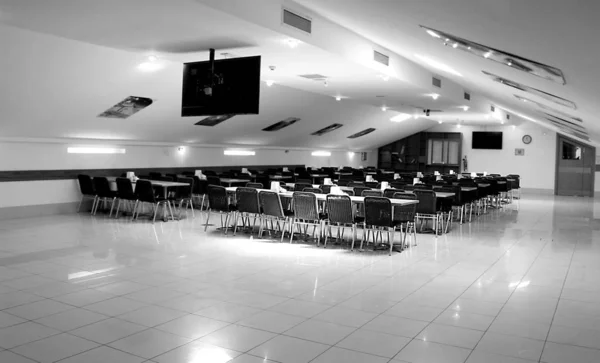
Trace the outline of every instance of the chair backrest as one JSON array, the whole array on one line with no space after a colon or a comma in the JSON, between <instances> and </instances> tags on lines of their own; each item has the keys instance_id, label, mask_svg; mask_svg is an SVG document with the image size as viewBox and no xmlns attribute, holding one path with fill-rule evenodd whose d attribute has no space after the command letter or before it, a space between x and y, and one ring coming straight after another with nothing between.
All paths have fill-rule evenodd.
<instances>
[{"instance_id":1,"label":"chair backrest","mask_svg":"<svg viewBox=\"0 0 600 363\"><path fill-rule=\"evenodd\" d=\"M445 198L443 199L452 202L452 204L456 205L460 205L462 204L461 193L461 187L459 186L445 186L434 190L437 192L452 193L455 195L453 197Z\"/></svg>"},{"instance_id":2,"label":"chair backrest","mask_svg":"<svg viewBox=\"0 0 600 363\"><path fill-rule=\"evenodd\" d=\"M242 187L238 187L236 190L236 204L239 212L258 214L260 213L259 193L256 188Z\"/></svg>"},{"instance_id":3,"label":"chair backrest","mask_svg":"<svg viewBox=\"0 0 600 363\"><path fill-rule=\"evenodd\" d=\"M389 198L377 197L365 197L364 201L365 221L366 225L375 226L387 227L391 227L393 218L392 213L392 205Z\"/></svg>"},{"instance_id":4,"label":"chair backrest","mask_svg":"<svg viewBox=\"0 0 600 363\"><path fill-rule=\"evenodd\" d=\"M363 184L367 187L372 188L378 188L378 190L381 186L381 184L377 182L366 182Z\"/></svg>"},{"instance_id":5,"label":"chair backrest","mask_svg":"<svg viewBox=\"0 0 600 363\"><path fill-rule=\"evenodd\" d=\"M316 195L314 193L302 192L293 192L294 215L296 219L309 220L314 221L319 220L318 208Z\"/></svg>"},{"instance_id":6,"label":"chair backrest","mask_svg":"<svg viewBox=\"0 0 600 363\"><path fill-rule=\"evenodd\" d=\"M246 183L246 187L248 188L263 189L264 189L264 185L261 183L256 183L248 182L250 183Z\"/></svg>"},{"instance_id":7,"label":"chair backrest","mask_svg":"<svg viewBox=\"0 0 600 363\"><path fill-rule=\"evenodd\" d=\"M221 180L219 177L212 175L207 175L207 181L208 185L222 186L221 185Z\"/></svg>"},{"instance_id":8,"label":"chair backrest","mask_svg":"<svg viewBox=\"0 0 600 363\"><path fill-rule=\"evenodd\" d=\"M363 186L355 186L354 188L353 186L354 195L357 196L361 196L363 191L368 190L372 189L371 188Z\"/></svg>"},{"instance_id":9,"label":"chair backrest","mask_svg":"<svg viewBox=\"0 0 600 363\"><path fill-rule=\"evenodd\" d=\"M404 190L402 189L388 188L383 191L383 196L388 198L392 198L394 194L400 192L404 192Z\"/></svg>"},{"instance_id":10,"label":"chair backrest","mask_svg":"<svg viewBox=\"0 0 600 363\"><path fill-rule=\"evenodd\" d=\"M408 205L399 206L399 205L394 206L394 221L408 221L413 222L415 217L417 204L412 204ZM393 199L417 200L417 196L412 193L396 193L393 195Z\"/></svg>"},{"instance_id":11,"label":"chair backrest","mask_svg":"<svg viewBox=\"0 0 600 363\"><path fill-rule=\"evenodd\" d=\"M417 205L416 212L422 214L436 214L437 210L437 204L436 206L437 201L436 197L435 192L431 190L427 190L415 189L414 193L419 201Z\"/></svg>"},{"instance_id":12,"label":"chair backrest","mask_svg":"<svg viewBox=\"0 0 600 363\"><path fill-rule=\"evenodd\" d=\"M337 183L338 186L349 186L350 182L349 180L340 178Z\"/></svg>"},{"instance_id":13,"label":"chair backrest","mask_svg":"<svg viewBox=\"0 0 600 363\"><path fill-rule=\"evenodd\" d=\"M208 177L209 176L217 176L217 173L215 171L209 170L204 170L203 173L205 175Z\"/></svg>"},{"instance_id":14,"label":"chair backrest","mask_svg":"<svg viewBox=\"0 0 600 363\"><path fill-rule=\"evenodd\" d=\"M323 194L323 191L319 188L315 188L311 187L309 188L305 188L304 187L303 192L308 192L318 194Z\"/></svg>"},{"instance_id":15,"label":"chair backrest","mask_svg":"<svg viewBox=\"0 0 600 363\"><path fill-rule=\"evenodd\" d=\"M94 187L94 184L91 177L88 175L82 174L80 174L77 176L81 192L83 195L94 196L96 195Z\"/></svg>"},{"instance_id":16,"label":"chair backrest","mask_svg":"<svg viewBox=\"0 0 600 363\"><path fill-rule=\"evenodd\" d=\"M354 191L343 190L343 194L344 193L349 196L355 196Z\"/></svg>"},{"instance_id":17,"label":"chair backrest","mask_svg":"<svg viewBox=\"0 0 600 363\"><path fill-rule=\"evenodd\" d=\"M434 187L430 184L418 183L414 185L415 191L416 189L427 190L432 190L433 188Z\"/></svg>"},{"instance_id":18,"label":"chair backrest","mask_svg":"<svg viewBox=\"0 0 600 363\"><path fill-rule=\"evenodd\" d=\"M154 181L154 178L161 177L162 175L162 173L158 172L149 172L148 174Z\"/></svg>"},{"instance_id":19,"label":"chair backrest","mask_svg":"<svg viewBox=\"0 0 600 363\"><path fill-rule=\"evenodd\" d=\"M161 176L153 178L153 180L169 182L173 182L174 180L175 179L171 176Z\"/></svg>"},{"instance_id":20,"label":"chair backrest","mask_svg":"<svg viewBox=\"0 0 600 363\"><path fill-rule=\"evenodd\" d=\"M136 199L136 198L131 180L127 178L121 178L121 177L116 179L117 191L117 195L119 198L131 200Z\"/></svg>"},{"instance_id":21,"label":"chair backrest","mask_svg":"<svg viewBox=\"0 0 600 363\"><path fill-rule=\"evenodd\" d=\"M194 182L193 187L193 194L200 195L206 195L208 191L208 181L204 179L200 179L197 175L193 177Z\"/></svg>"},{"instance_id":22,"label":"chair backrest","mask_svg":"<svg viewBox=\"0 0 600 363\"><path fill-rule=\"evenodd\" d=\"M321 185L320 188L323 192L325 194L330 194L332 185Z\"/></svg>"},{"instance_id":23,"label":"chair backrest","mask_svg":"<svg viewBox=\"0 0 600 363\"><path fill-rule=\"evenodd\" d=\"M209 207L211 210L225 212L229 212L229 207L226 188L219 185L208 185L208 191Z\"/></svg>"},{"instance_id":24,"label":"chair backrest","mask_svg":"<svg viewBox=\"0 0 600 363\"><path fill-rule=\"evenodd\" d=\"M277 193L269 191L263 191L258 193L260 206L261 206L263 214L276 217L282 218L285 216L284 213L280 197Z\"/></svg>"},{"instance_id":25,"label":"chair backrest","mask_svg":"<svg viewBox=\"0 0 600 363\"><path fill-rule=\"evenodd\" d=\"M107 178L105 177L94 177L93 182L95 191L98 196L103 197L111 197L114 195L113 194L110 188L110 185Z\"/></svg>"},{"instance_id":26,"label":"chair backrest","mask_svg":"<svg viewBox=\"0 0 600 363\"><path fill-rule=\"evenodd\" d=\"M374 189L369 189L371 190L363 190L361 194L361 196L366 197L368 196L373 197L382 197L383 195L383 191Z\"/></svg>"},{"instance_id":27,"label":"chair backrest","mask_svg":"<svg viewBox=\"0 0 600 363\"><path fill-rule=\"evenodd\" d=\"M312 184L308 183L300 183L296 182L294 186L294 191L302 191L306 188L312 188Z\"/></svg>"},{"instance_id":28,"label":"chair backrest","mask_svg":"<svg viewBox=\"0 0 600 363\"><path fill-rule=\"evenodd\" d=\"M154 192L151 181L147 180L138 180L136 183L135 194L138 200L145 202L152 203L156 203Z\"/></svg>"},{"instance_id":29,"label":"chair backrest","mask_svg":"<svg viewBox=\"0 0 600 363\"><path fill-rule=\"evenodd\" d=\"M307 184L312 186L312 181L309 179L297 179L296 182L298 184Z\"/></svg>"},{"instance_id":30,"label":"chair backrest","mask_svg":"<svg viewBox=\"0 0 600 363\"><path fill-rule=\"evenodd\" d=\"M178 198L189 198L191 197L194 186L194 179L190 177L184 177L176 179L180 182L188 184L190 186L180 186L176 188L177 199Z\"/></svg>"},{"instance_id":31,"label":"chair backrest","mask_svg":"<svg viewBox=\"0 0 600 363\"><path fill-rule=\"evenodd\" d=\"M354 223L353 218L353 212L352 203L350 197L345 195L333 195L329 194L331 195L327 195L327 208L329 221L332 223L350 224Z\"/></svg>"},{"instance_id":32,"label":"chair backrest","mask_svg":"<svg viewBox=\"0 0 600 363\"><path fill-rule=\"evenodd\" d=\"M365 186L364 182L358 181L350 181L347 186L352 187L363 187Z\"/></svg>"}]
</instances>

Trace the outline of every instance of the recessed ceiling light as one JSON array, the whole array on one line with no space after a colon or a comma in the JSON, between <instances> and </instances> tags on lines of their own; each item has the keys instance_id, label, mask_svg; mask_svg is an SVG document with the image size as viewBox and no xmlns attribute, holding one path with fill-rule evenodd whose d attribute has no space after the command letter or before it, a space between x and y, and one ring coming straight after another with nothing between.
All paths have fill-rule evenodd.
<instances>
[{"instance_id":1,"label":"recessed ceiling light","mask_svg":"<svg viewBox=\"0 0 600 363\"><path fill-rule=\"evenodd\" d=\"M418 114L414 114L413 117L415 119L419 119L420 115Z\"/></svg>"},{"instance_id":2,"label":"recessed ceiling light","mask_svg":"<svg viewBox=\"0 0 600 363\"><path fill-rule=\"evenodd\" d=\"M456 49L457 48L459 44L458 43L454 43L452 47Z\"/></svg>"},{"instance_id":3,"label":"recessed ceiling light","mask_svg":"<svg viewBox=\"0 0 600 363\"><path fill-rule=\"evenodd\" d=\"M148 61L151 62L156 62L158 59L158 57L154 55L150 55L149 57L148 55Z\"/></svg>"},{"instance_id":4,"label":"recessed ceiling light","mask_svg":"<svg viewBox=\"0 0 600 363\"><path fill-rule=\"evenodd\" d=\"M504 121L500 121L500 122L503 126L504 122Z\"/></svg>"},{"instance_id":5,"label":"recessed ceiling light","mask_svg":"<svg viewBox=\"0 0 600 363\"><path fill-rule=\"evenodd\" d=\"M415 57L419 59L419 60L433 68L449 73L456 76L462 77L462 75L451 67L445 64L431 58L424 56L416 54L415 53Z\"/></svg>"},{"instance_id":6,"label":"recessed ceiling light","mask_svg":"<svg viewBox=\"0 0 600 363\"><path fill-rule=\"evenodd\" d=\"M466 106L460 106L461 109L462 107L463 111L468 111L470 107L465 105Z\"/></svg>"},{"instance_id":7,"label":"recessed ceiling light","mask_svg":"<svg viewBox=\"0 0 600 363\"><path fill-rule=\"evenodd\" d=\"M286 44L291 48L293 49L297 47L297 46L302 42L298 40L293 38L289 38L285 40L285 44Z\"/></svg>"},{"instance_id":8,"label":"recessed ceiling light","mask_svg":"<svg viewBox=\"0 0 600 363\"><path fill-rule=\"evenodd\" d=\"M429 29L425 31L431 36L435 38L441 38L441 37L438 33L434 32L436 31L430 30Z\"/></svg>"},{"instance_id":9,"label":"recessed ceiling light","mask_svg":"<svg viewBox=\"0 0 600 363\"><path fill-rule=\"evenodd\" d=\"M256 154L255 151L249 150L229 149L225 149L227 150L224 150L224 155L233 156L253 156Z\"/></svg>"},{"instance_id":10,"label":"recessed ceiling light","mask_svg":"<svg viewBox=\"0 0 600 363\"><path fill-rule=\"evenodd\" d=\"M275 81L273 80L266 80L265 82L268 87L270 87L274 85Z\"/></svg>"},{"instance_id":11,"label":"recessed ceiling light","mask_svg":"<svg viewBox=\"0 0 600 363\"><path fill-rule=\"evenodd\" d=\"M386 107L385 105L381 107L382 111L385 111L383 112L387 111L387 105Z\"/></svg>"},{"instance_id":12,"label":"recessed ceiling light","mask_svg":"<svg viewBox=\"0 0 600 363\"><path fill-rule=\"evenodd\" d=\"M139 70L147 72L153 72L158 70L162 68L163 67L160 63L154 62L144 62L140 64L139 63L138 68Z\"/></svg>"},{"instance_id":13,"label":"recessed ceiling light","mask_svg":"<svg viewBox=\"0 0 600 363\"><path fill-rule=\"evenodd\" d=\"M490 119L490 115L485 115L484 118L486 119Z\"/></svg>"},{"instance_id":14,"label":"recessed ceiling light","mask_svg":"<svg viewBox=\"0 0 600 363\"><path fill-rule=\"evenodd\" d=\"M341 101L342 98L339 96L337 96L335 97L336 101Z\"/></svg>"},{"instance_id":15,"label":"recessed ceiling light","mask_svg":"<svg viewBox=\"0 0 600 363\"><path fill-rule=\"evenodd\" d=\"M512 129L515 130L516 129L516 125L512 125Z\"/></svg>"},{"instance_id":16,"label":"recessed ceiling light","mask_svg":"<svg viewBox=\"0 0 600 363\"><path fill-rule=\"evenodd\" d=\"M457 128L461 128L462 126L459 124L456 125Z\"/></svg>"},{"instance_id":17,"label":"recessed ceiling light","mask_svg":"<svg viewBox=\"0 0 600 363\"><path fill-rule=\"evenodd\" d=\"M485 59L486 58L489 58L492 54L492 52L490 51L484 54Z\"/></svg>"},{"instance_id":18,"label":"recessed ceiling light","mask_svg":"<svg viewBox=\"0 0 600 363\"><path fill-rule=\"evenodd\" d=\"M319 156L326 157L331 156L331 152L327 151L315 151L310 154L313 156Z\"/></svg>"},{"instance_id":19,"label":"recessed ceiling light","mask_svg":"<svg viewBox=\"0 0 600 363\"><path fill-rule=\"evenodd\" d=\"M439 119L438 123L441 124L444 122L440 120Z\"/></svg>"},{"instance_id":20,"label":"recessed ceiling light","mask_svg":"<svg viewBox=\"0 0 600 363\"><path fill-rule=\"evenodd\" d=\"M433 100L437 100L438 99L440 95L436 93L432 93L427 95L428 96L430 96Z\"/></svg>"},{"instance_id":21,"label":"recessed ceiling light","mask_svg":"<svg viewBox=\"0 0 600 363\"><path fill-rule=\"evenodd\" d=\"M401 113L395 116L390 119L393 122L401 122L407 120L411 118L411 115L403 113Z\"/></svg>"}]
</instances>

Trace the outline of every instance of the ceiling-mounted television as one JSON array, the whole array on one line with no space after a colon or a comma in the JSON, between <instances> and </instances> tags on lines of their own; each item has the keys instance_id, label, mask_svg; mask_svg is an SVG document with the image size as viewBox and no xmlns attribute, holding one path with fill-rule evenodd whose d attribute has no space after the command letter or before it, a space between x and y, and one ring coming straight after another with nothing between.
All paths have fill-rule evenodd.
<instances>
[{"instance_id":1,"label":"ceiling-mounted television","mask_svg":"<svg viewBox=\"0 0 600 363\"><path fill-rule=\"evenodd\" d=\"M237 115L246 114L259 114L261 60L260 56L214 60L214 50L211 50L211 60L184 64L183 78L182 107L181 113L182 117L191 116L213 116L229 114Z\"/></svg>"},{"instance_id":2,"label":"ceiling-mounted television","mask_svg":"<svg viewBox=\"0 0 600 363\"><path fill-rule=\"evenodd\" d=\"M475 132L475 130L472 134L472 149L493 149L498 150L502 149L503 143L503 132Z\"/></svg>"}]
</instances>

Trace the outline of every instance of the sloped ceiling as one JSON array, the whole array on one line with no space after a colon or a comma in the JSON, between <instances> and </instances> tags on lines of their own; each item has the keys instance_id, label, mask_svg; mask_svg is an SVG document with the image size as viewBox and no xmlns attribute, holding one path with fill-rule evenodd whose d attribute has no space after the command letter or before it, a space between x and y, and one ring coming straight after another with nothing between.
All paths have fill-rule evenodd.
<instances>
[{"instance_id":1,"label":"sloped ceiling","mask_svg":"<svg viewBox=\"0 0 600 363\"><path fill-rule=\"evenodd\" d=\"M104 0L0 0L0 43L4 47L0 65L4 71L0 88L0 136L6 138L101 139L225 145L281 146L289 148L318 148L360 150L373 148L433 126L437 121L488 124L499 121L487 118L490 103L504 104L525 116L529 115L521 104L513 105L507 96L488 80L467 76L470 68L454 58L468 55L445 54L449 50L434 42L413 22L409 26L373 10L379 8L389 11L407 10L391 7L398 2L382 1L368 8L369 1L301 1L307 8L293 2L274 0ZM277 81L273 87L262 86L260 115L237 116L215 127L193 126L200 118L180 118L182 62L207 60L210 46L234 56L263 55L262 78ZM414 52L409 47L427 42L426 51L450 62L466 76L457 78L429 70L409 60ZM96 118L99 113L130 95L153 98L153 105L126 120ZM313 17L314 33L309 37L281 25L282 5ZM413 106L445 110L440 114L394 123L389 119L401 112L423 116L423 112ZM276 133L262 132L263 128L288 117L299 117L301 121ZM148 55L158 55L161 69L150 73L137 69ZM369 60L373 50L384 52L392 58L390 67L379 67ZM463 85L473 92L469 113L461 110ZM345 124L341 129L319 137L309 134L333 123ZM329 77L329 86L297 76L318 72ZM346 137L369 127L378 129L369 135L353 140ZM433 73L443 78L443 89L430 86ZM298 48L292 49L284 43L291 37L302 41ZM584 104L584 97L573 96L586 112L593 104ZM442 96L436 102L427 95L433 91ZM384 28L374 28L372 21L380 23ZM521 123L524 119L513 117L513 123ZM380 109L383 105L390 107L386 113ZM381 80L382 75L390 76L388 81ZM335 95L344 98L337 103ZM329 21L322 14L340 24ZM501 47L505 44L488 44Z\"/></svg>"}]
</instances>

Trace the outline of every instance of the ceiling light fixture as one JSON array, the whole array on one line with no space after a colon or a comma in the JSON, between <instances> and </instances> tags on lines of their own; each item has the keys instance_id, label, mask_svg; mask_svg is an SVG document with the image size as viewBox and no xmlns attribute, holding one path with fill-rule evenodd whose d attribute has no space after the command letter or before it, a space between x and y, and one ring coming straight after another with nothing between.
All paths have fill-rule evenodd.
<instances>
[{"instance_id":1,"label":"ceiling light fixture","mask_svg":"<svg viewBox=\"0 0 600 363\"><path fill-rule=\"evenodd\" d=\"M257 153L255 151L247 150L231 149L227 149L225 150L224 151L224 155L233 156L253 156Z\"/></svg>"},{"instance_id":2,"label":"ceiling light fixture","mask_svg":"<svg viewBox=\"0 0 600 363\"><path fill-rule=\"evenodd\" d=\"M127 149L122 148L118 148L96 147L68 147L67 150L68 153L87 154L125 154Z\"/></svg>"},{"instance_id":3,"label":"ceiling light fixture","mask_svg":"<svg viewBox=\"0 0 600 363\"><path fill-rule=\"evenodd\" d=\"M387 111L387 105L386 107L385 105L381 107L382 111L385 111L383 112Z\"/></svg>"},{"instance_id":4,"label":"ceiling light fixture","mask_svg":"<svg viewBox=\"0 0 600 363\"><path fill-rule=\"evenodd\" d=\"M335 97L336 101L341 101L342 98L339 96L337 96Z\"/></svg>"},{"instance_id":5,"label":"ceiling light fixture","mask_svg":"<svg viewBox=\"0 0 600 363\"><path fill-rule=\"evenodd\" d=\"M444 122L440 120L439 119L438 123L441 124Z\"/></svg>"},{"instance_id":6,"label":"ceiling light fixture","mask_svg":"<svg viewBox=\"0 0 600 363\"><path fill-rule=\"evenodd\" d=\"M460 106L461 109L462 107L463 111L468 111L470 107L465 105L466 106Z\"/></svg>"},{"instance_id":7,"label":"ceiling light fixture","mask_svg":"<svg viewBox=\"0 0 600 363\"><path fill-rule=\"evenodd\" d=\"M148 56L148 61L151 62L156 62L158 59L159 58L155 55L152 55Z\"/></svg>"},{"instance_id":8,"label":"ceiling light fixture","mask_svg":"<svg viewBox=\"0 0 600 363\"><path fill-rule=\"evenodd\" d=\"M460 129L462 126L459 124L457 124L456 127Z\"/></svg>"},{"instance_id":9,"label":"ceiling light fixture","mask_svg":"<svg viewBox=\"0 0 600 363\"><path fill-rule=\"evenodd\" d=\"M431 36L435 38L441 38L441 36L439 34L432 30L426 30L427 33Z\"/></svg>"},{"instance_id":10,"label":"ceiling light fixture","mask_svg":"<svg viewBox=\"0 0 600 363\"><path fill-rule=\"evenodd\" d=\"M265 82L268 87L270 87L274 85L275 81L273 80L266 80Z\"/></svg>"},{"instance_id":11,"label":"ceiling light fixture","mask_svg":"<svg viewBox=\"0 0 600 363\"><path fill-rule=\"evenodd\" d=\"M415 119L419 119L420 116L418 114L414 114L413 117Z\"/></svg>"},{"instance_id":12,"label":"ceiling light fixture","mask_svg":"<svg viewBox=\"0 0 600 363\"><path fill-rule=\"evenodd\" d=\"M331 152L327 151L315 151L310 154L313 156L326 157L331 156Z\"/></svg>"},{"instance_id":13,"label":"ceiling light fixture","mask_svg":"<svg viewBox=\"0 0 600 363\"><path fill-rule=\"evenodd\" d=\"M285 44L287 44L290 48L294 49L294 48L298 47L298 46L301 42L298 40L293 38L289 38L285 40Z\"/></svg>"},{"instance_id":14,"label":"ceiling light fixture","mask_svg":"<svg viewBox=\"0 0 600 363\"><path fill-rule=\"evenodd\" d=\"M445 64L433 59L426 56L415 54L415 57L427 65L435 69L443 71L447 73L449 73L456 76L462 77L462 75L451 67Z\"/></svg>"},{"instance_id":15,"label":"ceiling light fixture","mask_svg":"<svg viewBox=\"0 0 600 363\"><path fill-rule=\"evenodd\" d=\"M148 61L150 62L144 62L138 65L138 69L142 71L149 72L153 72L158 70L162 68L162 64L156 62L152 62Z\"/></svg>"},{"instance_id":16,"label":"ceiling light fixture","mask_svg":"<svg viewBox=\"0 0 600 363\"><path fill-rule=\"evenodd\" d=\"M490 50L489 52L488 52L484 54L484 58L486 58L486 59L490 57L491 57L492 53Z\"/></svg>"},{"instance_id":17,"label":"ceiling light fixture","mask_svg":"<svg viewBox=\"0 0 600 363\"><path fill-rule=\"evenodd\" d=\"M432 97L433 100L437 100L438 99L440 95L436 93L430 93L432 94L428 94L428 96Z\"/></svg>"},{"instance_id":18,"label":"ceiling light fixture","mask_svg":"<svg viewBox=\"0 0 600 363\"><path fill-rule=\"evenodd\" d=\"M516 129L516 125L512 125L512 129L515 130Z\"/></svg>"},{"instance_id":19,"label":"ceiling light fixture","mask_svg":"<svg viewBox=\"0 0 600 363\"><path fill-rule=\"evenodd\" d=\"M411 118L411 114L401 113L391 118L390 121L395 122L401 122L407 120Z\"/></svg>"},{"instance_id":20,"label":"ceiling light fixture","mask_svg":"<svg viewBox=\"0 0 600 363\"><path fill-rule=\"evenodd\" d=\"M457 48L459 44L458 43L454 43L452 47L455 49Z\"/></svg>"}]
</instances>

